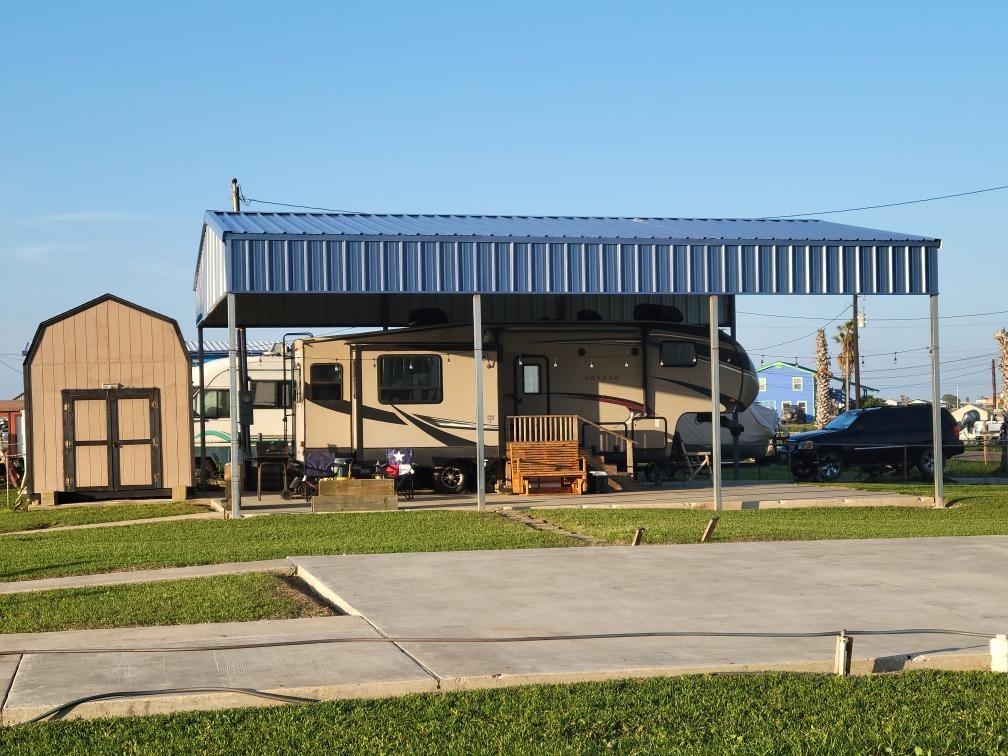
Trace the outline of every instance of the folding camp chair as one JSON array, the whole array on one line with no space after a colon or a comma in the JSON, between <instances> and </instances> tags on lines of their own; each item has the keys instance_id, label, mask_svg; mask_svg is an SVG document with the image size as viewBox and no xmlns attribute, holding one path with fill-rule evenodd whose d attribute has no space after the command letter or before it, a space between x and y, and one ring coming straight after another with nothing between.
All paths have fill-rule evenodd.
<instances>
[{"instance_id":1,"label":"folding camp chair","mask_svg":"<svg viewBox=\"0 0 1008 756\"><path fill-rule=\"evenodd\" d=\"M673 437L671 453L671 462L675 470L682 470L686 483L690 482L705 469L709 478L711 474L711 452L689 452L679 434L675 433Z\"/></svg>"},{"instance_id":2,"label":"folding camp chair","mask_svg":"<svg viewBox=\"0 0 1008 756\"><path fill-rule=\"evenodd\" d=\"M393 479L395 492L408 501L413 499L415 494L414 485L415 474L412 463L413 449L386 449L386 462L383 472L385 477Z\"/></svg>"},{"instance_id":3,"label":"folding camp chair","mask_svg":"<svg viewBox=\"0 0 1008 756\"><path fill-rule=\"evenodd\" d=\"M318 481L322 478L334 476L334 470L339 453L328 449L305 449L304 463L292 462L286 465L284 474L285 482L281 496L286 499L303 497L306 501L310 501L312 497L318 494Z\"/></svg>"}]
</instances>

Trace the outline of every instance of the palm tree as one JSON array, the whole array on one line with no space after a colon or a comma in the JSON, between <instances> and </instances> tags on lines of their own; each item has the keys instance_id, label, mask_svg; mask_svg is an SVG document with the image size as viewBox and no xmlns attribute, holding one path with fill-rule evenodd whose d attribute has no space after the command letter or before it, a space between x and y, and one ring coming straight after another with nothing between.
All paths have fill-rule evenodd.
<instances>
[{"instance_id":1,"label":"palm tree","mask_svg":"<svg viewBox=\"0 0 1008 756\"><path fill-rule=\"evenodd\" d=\"M815 426L821 430L835 415L835 404L831 395L830 384L832 376L829 359L827 340L825 330L821 329L816 332L816 371L815 394Z\"/></svg>"},{"instance_id":2,"label":"palm tree","mask_svg":"<svg viewBox=\"0 0 1008 756\"><path fill-rule=\"evenodd\" d=\"M839 344L837 359L840 370L844 377L844 385L843 389L845 410L850 410L850 390L851 374L854 368L855 352L855 334L853 321L849 320L837 327L837 332L832 339Z\"/></svg>"}]
</instances>

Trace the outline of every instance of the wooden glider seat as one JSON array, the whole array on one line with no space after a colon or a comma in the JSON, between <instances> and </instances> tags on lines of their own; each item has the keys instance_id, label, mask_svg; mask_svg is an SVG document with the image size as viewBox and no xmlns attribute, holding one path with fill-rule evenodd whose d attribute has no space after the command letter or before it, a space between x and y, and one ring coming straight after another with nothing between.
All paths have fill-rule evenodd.
<instances>
[{"instance_id":1,"label":"wooden glider seat","mask_svg":"<svg viewBox=\"0 0 1008 756\"><path fill-rule=\"evenodd\" d=\"M513 442L508 445L508 455L511 463L512 483L512 492L529 496L534 482L537 490L543 481L557 481L560 490L568 490L574 494L583 494L587 488L587 465L586 458L581 456L577 441L546 441L542 442Z\"/></svg>"}]
</instances>

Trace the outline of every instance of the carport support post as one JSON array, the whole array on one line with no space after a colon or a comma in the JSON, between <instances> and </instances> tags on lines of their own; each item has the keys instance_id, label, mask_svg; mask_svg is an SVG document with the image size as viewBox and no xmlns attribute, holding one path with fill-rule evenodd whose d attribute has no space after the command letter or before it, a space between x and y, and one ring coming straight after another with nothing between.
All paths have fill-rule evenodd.
<instances>
[{"instance_id":1,"label":"carport support post","mask_svg":"<svg viewBox=\"0 0 1008 756\"><path fill-rule=\"evenodd\" d=\"M206 456L206 439L205 388L205 373L204 364L205 360L204 337L204 329L199 326L198 331L198 402L200 437L200 456L197 474L197 490L202 493L207 484L205 464Z\"/></svg>"},{"instance_id":2,"label":"carport support post","mask_svg":"<svg viewBox=\"0 0 1008 756\"><path fill-rule=\"evenodd\" d=\"M930 326L931 346L930 350L932 386L932 425L934 468L934 494L935 506L945 508L943 477L943 454L942 421L940 401L939 321L938 314L938 294L930 294Z\"/></svg>"},{"instance_id":3,"label":"carport support post","mask_svg":"<svg viewBox=\"0 0 1008 756\"><path fill-rule=\"evenodd\" d=\"M481 303L480 293L474 293L472 302L473 310L473 335L475 374L476 414L476 475L477 507L478 511L484 511L486 502L484 458L485 454L484 445L483 347Z\"/></svg>"},{"instance_id":4,"label":"carport support post","mask_svg":"<svg viewBox=\"0 0 1008 756\"><path fill-rule=\"evenodd\" d=\"M715 510L720 511L722 507L721 454L721 441L720 412L721 408L719 379L720 375L720 363L718 317L718 295L709 295L710 370L710 379L712 398L712 437L711 478L714 491Z\"/></svg>"},{"instance_id":5,"label":"carport support post","mask_svg":"<svg viewBox=\"0 0 1008 756\"><path fill-rule=\"evenodd\" d=\"M230 395L230 419L231 433L230 448L231 470L231 516L238 519L241 515L241 491L242 453L239 435L239 381L238 336L236 324L236 308L235 295L228 293L227 300Z\"/></svg>"}]
</instances>

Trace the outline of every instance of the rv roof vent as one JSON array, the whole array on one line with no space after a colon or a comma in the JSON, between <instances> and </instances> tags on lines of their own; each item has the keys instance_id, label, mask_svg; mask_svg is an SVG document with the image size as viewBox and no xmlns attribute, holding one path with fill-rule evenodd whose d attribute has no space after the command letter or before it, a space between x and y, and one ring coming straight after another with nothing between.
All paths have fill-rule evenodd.
<instances>
[{"instance_id":1,"label":"rv roof vent","mask_svg":"<svg viewBox=\"0 0 1008 756\"><path fill-rule=\"evenodd\" d=\"M591 310L579 310L576 316L576 320L581 321L599 321L603 320L602 316L597 311Z\"/></svg>"},{"instance_id":2,"label":"rv roof vent","mask_svg":"<svg viewBox=\"0 0 1008 756\"><path fill-rule=\"evenodd\" d=\"M635 306L633 313L634 320L643 321L656 321L678 323L683 322L683 316L681 311L677 307L669 305L664 305L656 303L641 303Z\"/></svg>"},{"instance_id":3,"label":"rv roof vent","mask_svg":"<svg viewBox=\"0 0 1008 756\"><path fill-rule=\"evenodd\" d=\"M448 316L443 310L436 308L419 308L409 312L410 326L423 326L444 324L449 322Z\"/></svg>"}]
</instances>

